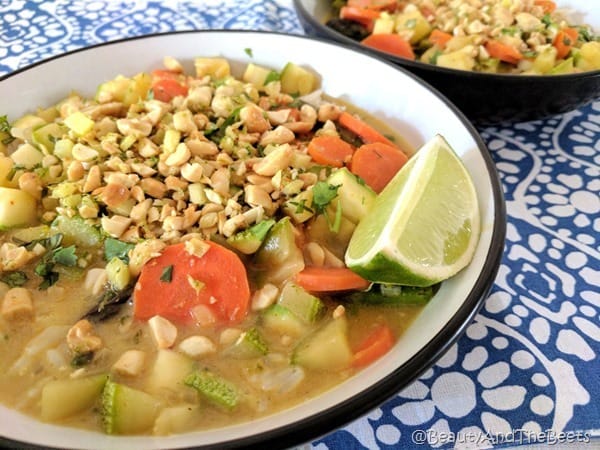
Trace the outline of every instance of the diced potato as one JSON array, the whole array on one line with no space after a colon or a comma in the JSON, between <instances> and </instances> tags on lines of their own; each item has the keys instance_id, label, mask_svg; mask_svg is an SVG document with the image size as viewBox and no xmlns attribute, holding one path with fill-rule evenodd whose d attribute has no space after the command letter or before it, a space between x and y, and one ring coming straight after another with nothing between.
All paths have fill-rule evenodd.
<instances>
[{"instance_id":1,"label":"diced potato","mask_svg":"<svg viewBox=\"0 0 600 450\"><path fill-rule=\"evenodd\" d=\"M408 38L411 44L415 44L430 34L431 30L431 26L427 20L418 9L415 9L396 16L395 31L403 36Z\"/></svg>"},{"instance_id":2,"label":"diced potato","mask_svg":"<svg viewBox=\"0 0 600 450\"><path fill-rule=\"evenodd\" d=\"M221 79L230 75L230 66L228 61L224 58L215 57L211 58L204 57L202 58L195 58L194 63L197 77L211 76L212 78Z\"/></svg>"},{"instance_id":3,"label":"diced potato","mask_svg":"<svg viewBox=\"0 0 600 450\"><path fill-rule=\"evenodd\" d=\"M556 56L557 52L555 47L549 46L549 47L540 52L533 61L532 70L537 73L542 74L548 73L554 66L556 62Z\"/></svg>"},{"instance_id":4,"label":"diced potato","mask_svg":"<svg viewBox=\"0 0 600 450\"><path fill-rule=\"evenodd\" d=\"M28 193L14 188L0 187L0 230L10 228L27 226L35 223L37 218L37 201Z\"/></svg>"},{"instance_id":5,"label":"diced potato","mask_svg":"<svg viewBox=\"0 0 600 450\"><path fill-rule=\"evenodd\" d=\"M395 23L394 18L387 13L383 12L378 19L375 20L373 29L372 34L390 34L394 32L394 27Z\"/></svg>"},{"instance_id":6,"label":"diced potato","mask_svg":"<svg viewBox=\"0 0 600 450\"><path fill-rule=\"evenodd\" d=\"M194 428L200 421L202 415L198 405L190 404L188 405L184 405L165 408L161 411L155 421L153 431L153 435L166 435L185 432Z\"/></svg>"},{"instance_id":7,"label":"diced potato","mask_svg":"<svg viewBox=\"0 0 600 450\"><path fill-rule=\"evenodd\" d=\"M56 421L70 416L93 406L99 398L107 379L107 375L96 375L83 378L54 380L47 383L42 390L41 401L41 415L43 420L50 421Z\"/></svg>"},{"instance_id":8,"label":"diced potato","mask_svg":"<svg viewBox=\"0 0 600 450\"><path fill-rule=\"evenodd\" d=\"M165 349L160 349L158 353L149 375L146 387L151 392L169 391L179 393L187 391L187 387L184 384L184 379L193 371L193 361L188 357L176 351Z\"/></svg>"},{"instance_id":9,"label":"diced potato","mask_svg":"<svg viewBox=\"0 0 600 450\"><path fill-rule=\"evenodd\" d=\"M32 145L28 143L24 143L17 148L10 156L16 166L17 165L30 169L34 167L42 162L44 156L42 152L38 149Z\"/></svg>"},{"instance_id":10,"label":"diced potato","mask_svg":"<svg viewBox=\"0 0 600 450\"><path fill-rule=\"evenodd\" d=\"M35 115L27 114L13 122L11 129L11 135L29 142L31 141L31 136L34 129L43 125L46 123L44 119Z\"/></svg>"},{"instance_id":11,"label":"diced potato","mask_svg":"<svg viewBox=\"0 0 600 450\"><path fill-rule=\"evenodd\" d=\"M10 157L6 156L0 155L0 186L7 187L17 187L17 177L9 178L14 165L14 161Z\"/></svg>"},{"instance_id":12,"label":"diced potato","mask_svg":"<svg viewBox=\"0 0 600 450\"><path fill-rule=\"evenodd\" d=\"M577 68L584 70L596 70L600 69L600 42L596 41L590 41L592 42L587 42L582 45L579 52L579 58L576 64Z\"/></svg>"},{"instance_id":13,"label":"diced potato","mask_svg":"<svg viewBox=\"0 0 600 450\"><path fill-rule=\"evenodd\" d=\"M473 56L467 51L465 51L466 47L460 50L438 56L436 64L439 66L449 68L461 70L465 70L469 71L473 69L475 65L475 60Z\"/></svg>"},{"instance_id":14,"label":"diced potato","mask_svg":"<svg viewBox=\"0 0 600 450\"><path fill-rule=\"evenodd\" d=\"M77 134L82 136L88 133L93 129L94 125L94 121L88 117L83 113L77 110L64 119L64 124Z\"/></svg>"}]
</instances>

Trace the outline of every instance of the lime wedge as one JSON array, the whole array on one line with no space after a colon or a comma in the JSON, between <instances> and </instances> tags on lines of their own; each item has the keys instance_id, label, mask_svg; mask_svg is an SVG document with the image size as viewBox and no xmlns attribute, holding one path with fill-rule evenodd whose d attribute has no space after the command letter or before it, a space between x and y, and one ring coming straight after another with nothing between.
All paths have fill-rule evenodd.
<instances>
[{"instance_id":1,"label":"lime wedge","mask_svg":"<svg viewBox=\"0 0 600 450\"><path fill-rule=\"evenodd\" d=\"M476 191L472 180L465 166L443 137L438 134L420 149L401 169L377 197L369 214L360 221L353 234L345 255L346 266L372 282L389 283L417 286L428 286L449 278L468 265L472 258L479 238L480 220Z\"/></svg>"}]
</instances>

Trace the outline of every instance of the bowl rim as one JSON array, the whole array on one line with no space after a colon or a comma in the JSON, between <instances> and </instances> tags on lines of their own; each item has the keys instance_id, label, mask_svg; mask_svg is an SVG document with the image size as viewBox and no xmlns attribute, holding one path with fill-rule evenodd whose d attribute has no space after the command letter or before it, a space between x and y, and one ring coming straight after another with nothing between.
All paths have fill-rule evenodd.
<instances>
[{"instance_id":1,"label":"bowl rim","mask_svg":"<svg viewBox=\"0 0 600 450\"><path fill-rule=\"evenodd\" d=\"M328 38L345 44L364 49L371 53L387 59L397 64L419 70L455 76L460 76L468 79L485 79L491 82L500 81L512 83L545 83L558 79L566 81L572 81L600 77L600 69L575 73L550 75L532 75L492 73L480 72L456 69L438 66L419 61L414 61L362 45L361 43L329 27L315 18L315 16L309 13L302 0L293 0L294 7L297 12L299 20L306 32L305 22L313 28L318 30Z\"/></svg>"},{"instance_id":2,"label":"bowl rim","mask_svg":"<svg viewBox=\"0 0 600 450\"><path fill-rule=\"evenodd\" d=\"M490 242L480 271L469 292L454 315L450 317L444 327L409 359L372 385L353 396L327 409L318 411L299 420L265 431L218 443L218 449L240 448L261 449L267 445L271 448L286 448L314 440L339 428L367 413L395 395L433 365L462 335L482 306L492 288L503 256L506 231L506 208L501 181L493 160L483 140L474 126L459 109L438 90L414 74L382 57L369 52L362 47L332 42L321 37L260 30L210 30L182 30L135 36L100 43L72 50L37 61L0 77L0 83L49 62L82 52L93 52L100 47L120 45L125 42L159 38L164 36L210 34L269 35L303 40L343 47L353 52L362 53L383 63L411 78L428 89L444 103L464 126L466 131L474 141L484 162L490 189L490 199L493 206L493 225ZM49 448L40 445L19 441L0 435L0 447L6 446L10 448L27 444L27 448ZM201 449L216 448L214 444L201 444L196 446L179 448Z\"/></svg>"}]
</instances>

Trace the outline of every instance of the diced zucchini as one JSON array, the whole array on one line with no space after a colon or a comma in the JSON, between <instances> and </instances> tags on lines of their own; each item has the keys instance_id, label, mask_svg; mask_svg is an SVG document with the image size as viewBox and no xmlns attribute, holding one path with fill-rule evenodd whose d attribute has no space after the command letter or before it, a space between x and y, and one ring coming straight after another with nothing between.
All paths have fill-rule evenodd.
<instances>
[{"instance_id":1,"label":"diced zucchini","mask_svg":"<svg viewBox=\"0 0 600 450\"><path fill-rule=\"evenodd\" d=\"M347 320L343 316L336 319L332 319L323 326L303 339L296 348L292 356L292 363L297 364L309 369L318 370L338 370L347 368L351 362L353 354L350 347L347 336Z\"/></svg>"},{"instance_id":2,"label":"diced zucchini","mask_svg":"<svg viewBox=\"0 0 600 450\"><path fill-rule=\"evenodd\" d=\"M52 222L51 227L63 235L63 242L67 245L73 244L77 246L86 247L97 247L102 241L102 237L98 229L87 223L80 217L69 218L64 216L59 216Z\"/></svg>"},{"instance_id":3,"label":"diced zucchini","mask_svg":"<svg viewBox=\"0 0 600 450\"><path fill-rule=\"evenodd\" d=\"M294 314L287 308L278 304L273 304L262 313L261 320L261 325L265 328L272 331L281 336L286 336L298 337L304 334L307 329L307 325L304 323Z\"/></svg>"},{"instance_id":4,"label":"diced zucchini","mask_svg":"<svg viewBox=\"0 0 600 450\"><path fill-rule=\"evenodd\" d=\"M253 254L260 248L269 231L275 223L275 220L271 219L266 219L245 230L239 232L227 238L227 243L232 247L244 254Z\"/></svg>"},{"instance_id":5,"label":"diced zucchini","mask_svg":"<svg viewBox=\"0 0 600 450\"><path fill-rule=\"evenodd\" d=\"M165 349L160 349L151 370L146 384L148 391L158 393L165 390L171 392L180 393L187 390L184 384L184 380L193 370L193 361L188 357L173 350Z\"/></svg>"},{"instance_id":6,"label":"diced zucchini","mask_svg":"<svg viewBox=\"0 0 600 450\"><path fill-rule=\"evenodd\" d=\"M197 371L189 375L185 380L185 384L195 389L207 400L213 404L229 410L234 409L238 404L240 400L240 394L236 386L223 378L206 369L205 370Z\"/></svg>"},{"instance_id":7,"label":"diced zucchini","mask_svg":"<svg viewBox=\"0 0 600 450\"><path fill-rule=\"evenodd\" d=\"M35 144L42 148L42 151L49 154L54 152L55 142L63 137L67 131L66 127L62 126L57 123L50 123L35 129L32 133L32 139Z\"/></svg>"},{"instance_id":8,"label":"diced zucchini","mask_svg":"<svg viewBox=\"0 0 600 450\"><path fill-rule=\"evenodd\" d=\"M283 288L278 299L277 303L289 310L304 323L311 324L315 323L320 318L325 309L323 302L318 298L309 293L300 286L292 282L287 282Z\"/></svg>"},{"instance_id":9,"label":"diced zucchini","mask_svg":"<svg viewBox=\"0 0 600 450\"><path fill-rule=\"evenodd\" d=\"M74 144L73 140L67 139L60 139L55 143L54 148L54 155L63 160L66 160L72 158L72 151Z\"/></svg>"},{"instance_id":10,"label":"diced zucchini","mask_svg":"<svg viewBox=\"0 0 600 450\"><path fill-rule=\"evenodd\" d=\"M164 408L160 412L154 423L153 434L160 436L186 432L191 430L197 426L202 418L201 410L198 405L188 404Z\"/></svg>"},{"instance_id":11,"label":"diced zucchini","mask_svg":"<svg viewBox=\"0 0 600 450\"><path fill-rule=\"evenodd\" d=\"M392 306L415 305L425 305L435 294L439 288L439 284L426 287L419 287L381 284L375 284L367 291L359 292L355 292L345 297L351 303L364 306L375 306L379 305Z\"/></svg>"},{"instance_id":12,"label":"diced zucchini","mask_svg":"<svg viewBox=\"0 0 600 450\"><path fill-rule=\"evenodd\" d=\"M29 243L35 240L45 239L50 236L50 228L46 225L39 225L37 226L29 227L15 230L10 233L11 239L17 242L24 243Z\"/></svg>"},{"instance_id":13,"label":"diced zucchini","mask_svg":"<svg viewBox=\"0 0 600 450\"><path fill-rule=\"evenodd\" d=\"M38 165L42 162L44 156L42 152L37 148L29 143L24 143L19 146L14 152L10 154L10 158L12 159L15 165L20 166L27 169L31 169Z\"/></svg>"},{"instance_id":14,"label":"diced zucchini","mask_svg":"<svg viewBox=\"0 0 600 450\"><path fill-rule=\"evenodd\" d=\"M283 203L283 212L297 223L301 223L305 222L315 215L314 211L312 207L313 195L312 190L305 190L296 195Z\"/></svg>"},{"instance_id":15,"label":"diced zucchini","mask_svg":"<svg viewBox=\"0 0 600 450\"><path fill-rule=\"evenodd\" d=\"M53 380L44 385L41 396L41 416L44 421L54 421L62 419L92 407L100 397L108 377L107 375L95 375L81 378Z\"/></svg>"},{"instance_id":16,"label":"diced zucchini","mask_svg":"<svg viewBox=\"0 0 600 450\"><path fill-rule=\"evenodd\" d=\"M248 359L262 356L268 353L268 347L265 341L256 328L252 328L247 331L243 332L232 346L228 348L225 352L226 355L241 359Z\"/></svg>"},{"instance_id":17,"label":"diced zucchini","mask_svg":"<svg viewBox=\"0 0 600 450\"><path fill-rule=\"evenodd\" d=\"M356 176L344 167L333 172L327 179L327 183L334 186L339 186L337 191L342 211L342 215L356 224L367 215L376 197L376 193Z\"/></svg>"},{"instance_id":18,"label":"diced zucchini","mask_svg":"<svg viewBox=\"0 0 600 450\"><path fill-rule=\"evenodd\" d=\"M242 78L244 82L250 83L259 88L265 86L270 79L279 79L277 72L271 69L257 65L253 63L247 64L247 66Z\"/></svg>"},{"instance_id":19,"label":"diced zucchini","mask_svg":"<svg viewBox=\"0 0 600 450\"><path fill-rule=\"evenodd\" d=\"M37 203L36 199L26 192L16 189L4 187L0 187L0 230L5 230L10 228L23 227L34 224L37 219Z\"/></svg>"},{"instance_id":20,"label":"diced zucchini","mask_svg":"<svg viewBox=\"0 0 600 450\"><path fill-rule=\"evenodd\" d=\"M110 380L109 379L106 383L102 392L102 409L101 413L105 432L109 434L133 434L145 431L152 427L158 414L161 404L157 399L147 393Z\"/></svg>"},{"instance_id":21,"label":"diced zucchini","mask_svg":"<svg viewBox=\"0 0 600 450\"><path fill-rule=\"evenodd\" d=\"M265 270L266 280L277 284L289 278L300 271L304 268L304 258L302 252L296 244L294 227L288 216L281 219L272 227L260 248L256 254L255 261L260 270Z\"/></svg>"},{"instance_id":22,"label":"diced zucchini","mask_svg":"<svg viewBox=\"0 0 600 450\"><path fill-rule=\"evenodd\" d=\"M317 79L315 75L306 69L291 62L288 62L281 73L281 88L284 93L296 95L305 95L315 90L317 86Z\"/></svg>"},{"instance_id":23,"label":"diced zucchini","mask_svg":"<svg viewBox=\"0 0 600 450\"><path fill-rule=\"evenodd\" d=\"M195 58L194 63L197 78L201 78L207 75L215 79L222 79L230 75L230 66L227 59L218 57L203 57L199 58Z\"/></svg>"},{"instance_id":24,"label":"diced zucchini","mask_svg":"<svg viewBox=\"0 0 600 450\"><path fill-rule=\"evenodd\" d=\"M82 112L81 111L77 111L72 113L64 119L64 123L67 127L78 135L82 136L88 133L93 129L94 125L94 121Z\"/></svg>"},{"instance_id":25,"label":"diced zucchini","mask_svg":"<svg viewBox=\"0 0 600 450\"><path fill-rule=\"evenodd\" d=\"M113 257L106 265L106 271L109 283L116 290L124 290L129 284L131 280L131 276L128 265L123 261L117 257Z\"/></svg>"}]
</instances>

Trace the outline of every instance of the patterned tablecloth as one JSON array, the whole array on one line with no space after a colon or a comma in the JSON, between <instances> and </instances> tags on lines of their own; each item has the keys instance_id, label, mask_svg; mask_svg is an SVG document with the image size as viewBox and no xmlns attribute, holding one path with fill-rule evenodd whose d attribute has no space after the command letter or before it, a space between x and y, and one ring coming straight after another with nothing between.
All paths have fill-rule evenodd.
<instances>
[{"instance_id":1,"label":"patterned tablecloth","mask_svg":"<svg viewBox=\"0 0 600 450\"><path fill-rule=\"evenodd\" d=\"M600 99L592 104L569 113L544 120L478 129L497 165L503 184L507 203L508 221L505 253L495 284L481 311L459 341L416 382L367 415L305 447L317 449L400 448L485 448L538 443L544 444L569 443L575 448L598 448L600 442ZM46 1L0 0L0 76L58 53L124 37L177 30L218 28L271 30L303 34L290 0L110 1Z\"/></svg>"}]
</instances>

